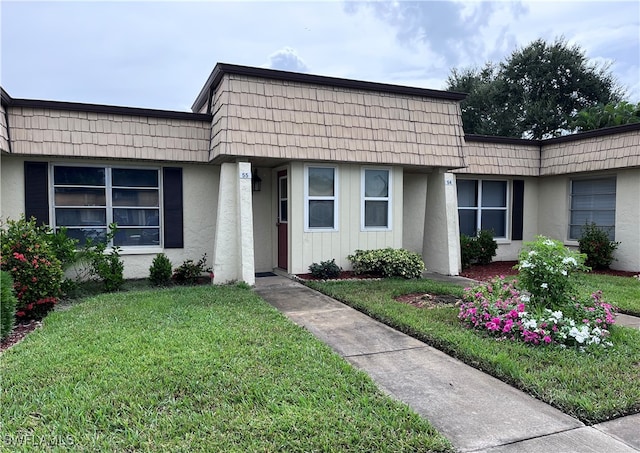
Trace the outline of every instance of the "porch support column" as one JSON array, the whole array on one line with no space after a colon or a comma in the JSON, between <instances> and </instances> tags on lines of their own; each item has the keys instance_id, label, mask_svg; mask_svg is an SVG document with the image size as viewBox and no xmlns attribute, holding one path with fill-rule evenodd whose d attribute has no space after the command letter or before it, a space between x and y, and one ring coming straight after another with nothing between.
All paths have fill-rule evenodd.
<instances>
[{"instance_id":1,"label":"porch support column","mask_svg":"<svg viewBox=\"0 0 640 453\"><path fill-rule=\"evenodd\" d=\"M461 269L457 197L455 175L441 170L428 175L423 248L423 257L427 270L446 275L458 275Z\"/></svg>"},{"instance_id":2,"label":"porch support column","mask_svg":"<svg viewBox=\"0 0 640 453\"><path fill-rule=\"evenodd\" d=\"M215 284L222 284L234 281L243 281L250 285L255 285L253 237L252 189L251 170L251 164L247 162L238 162L236 163L223 163L221 167L217 218L214 245L213 267Z\"/></svg>"}]
</instances>

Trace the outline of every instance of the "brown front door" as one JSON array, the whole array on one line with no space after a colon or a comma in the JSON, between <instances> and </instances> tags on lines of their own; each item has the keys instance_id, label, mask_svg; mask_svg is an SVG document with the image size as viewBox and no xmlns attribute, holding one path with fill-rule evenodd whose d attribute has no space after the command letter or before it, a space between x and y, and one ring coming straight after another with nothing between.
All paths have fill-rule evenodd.
<instances>
[{"instance_id":1,"label":"brown front door","mask_svg":"<svg viewBox=\"0 0 640 453\"><path fill-rule=\"evenodd\" d=\"M278 267L285 270L288 270L288 186L287 171L278 171L278 211L277 218L278 240Z\"/></svg>"}]
</instances>

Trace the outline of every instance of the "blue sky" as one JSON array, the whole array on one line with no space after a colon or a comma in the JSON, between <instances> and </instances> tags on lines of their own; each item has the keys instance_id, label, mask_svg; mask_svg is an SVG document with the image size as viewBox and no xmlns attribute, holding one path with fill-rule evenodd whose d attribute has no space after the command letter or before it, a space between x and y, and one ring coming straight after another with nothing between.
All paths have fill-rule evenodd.
<instances>
[{"instance_id":1,"label":"blue sky","mask_svg":"<svg viewBox=\"0 0 640 453\"><path fill-rule=\"evenodd\" d=\"M443 89L451 68L483 65L487 61L498 62L517 49L538 38L553 41L557 36L581 47L594 64L609 64L618 81L627 88L627 99L640 103L640 1L424 1L324 2L292 1L223 2L219 1L103 1L41 2L0 0L0 83L11 96L18 98L44 99L188 111L215 64L221 62L297 71L332 76L437 89Z\"/></svg>"}]
</instances>

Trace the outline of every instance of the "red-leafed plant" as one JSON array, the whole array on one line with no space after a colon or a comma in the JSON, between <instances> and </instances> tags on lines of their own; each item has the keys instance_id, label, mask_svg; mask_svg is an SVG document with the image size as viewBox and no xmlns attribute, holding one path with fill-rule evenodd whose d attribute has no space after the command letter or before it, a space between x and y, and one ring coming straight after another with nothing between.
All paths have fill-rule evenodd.
<instances>
[{"instance_id":1,"label":"red-leafed plant","mask_svg":"<svg viewBox=\"0 0 640 453\"><path fill-rule=\"evenodd\" d=\"M17 300L16 315L17 319L41 319L51 310L61 295L61 286L63 279L63 272L61 262L56 257L52 241L53 233L49 227L36 225L35 219L27 220L23 217L17 221L7 220L6 227L0 230L0 239L1 247L0 264L3 270L9 272L12 278Z\"/></svg>"}]
</instances>

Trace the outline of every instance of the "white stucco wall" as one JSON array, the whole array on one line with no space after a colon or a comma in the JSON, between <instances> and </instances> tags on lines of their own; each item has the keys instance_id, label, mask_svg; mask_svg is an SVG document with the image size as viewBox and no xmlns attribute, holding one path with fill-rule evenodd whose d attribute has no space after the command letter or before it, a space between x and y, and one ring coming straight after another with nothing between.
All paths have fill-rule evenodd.
<instances>
[{"instance_id":1,"label":"white stucco wall","mask_svg":"<svg viewBox=\"0 0 640 453\"><path fill-rule=\"evenodd\" d=\"M428 175L426 206L424 221L424 238L422 254L427 270L446 275L458 275L461 269L460 244L456 182L456 176L452 173L447 173L441 170L437 170Z\"/></svg>"},{"instance_id":2,"label":"white stucco wall","mask_svg":"<svg viewBox=\"0 0 640 453\"><path fill-rule=\"evenodd\" d=\"M262 181L261 191L253 192L253 214L254 224L253 228L254 248L255 272L265 272L272 271L275 266L274 250L277 243L277 238L274 234L276 222L276 213L277 206L275 200L277 193L271 192L277 188L273 186L272 170L267 168L258 168L257 172Z\"/></svg>"},{"instance_id":3,"label":"white stucco wall","mask_svg":"<svg viewBox=\"0 0 640 453\"><path fill-rule=\"evenodd\" d=\"M563 241L568 246L577 247L578 242L568 240L568 230L570 202L570 180L575 177L581 177L616 176L616 223L615 240L621 242L613 257L617 258L610 266L614 269L633 271L640 271L640 169L623 170L575 175L566 175L550 177L543 177L539 179L538 220L538 228L539 234Z\"/></svg>"},{"instance_id":4,"label":"white stucco wall","mask_svg":"<svg viewBox=\"0 0 640 453\"><path fill-rule=\"evenodd\" d=\"M188 259L198 260L206 252L209 266L213 266L213 244L217 205L217 196L220 167L207 165L183 165L183 201L184 249L156 249L146 252L124 249L121 253L124 264L124 277L128 279L137 278L147 278L149 274L149 267L156 253L163 252L168 256L175 268ZM4 221L8 218L17 219L24 211L24 158L11 156L3 154L0 160L1 192L0 218ZM105 161L76 160L72 162L99 165L104 165ZM132 161L124 161L124 165L132 165ZM145 165L154 165L147 162Z\"/></svg>"},{"instance_id":5,"label":"white stucco wall","mask_svg":"<svg viewBox=\"0 0 640 453\"><path fill-rule=\"evenodd\" d=\"M295 274L308 272L309 264L332 259L344 269L351 269L351 264L346 257L358 249L376 249L388 247L401 248L403 224L402 214L403 200L403 177L402 168L389 166L392 170L392 229L388 231L361 231L361 165L337 165L338 185L338 231L316 232L304 232L304 162L293 162L289 172L290 195L289 206L289 233L290 237L289 258L289 272ZM381 168L369 166L365 168Z\"/></svg>"},{"instance_id":6,"label":"white stucco wall","mask_svg":"<svg viewBox=\"0 0 640 453\"><path fill-rule=\"evenodd\" d=\"M620 244L614 255L617 261L614 261L611 266L614 269L633 271L640 271L640 169L629 169L617 171L616 206L616 225L615 238Z\"/></svg>"},{"instance_id":7,"label":"white stucco wall","mask_svg":"<svg viewBox=\"0 0 640 453\"><path fill-rule=\"evenodd\" d=\"M416 253L422 254L424 234L424 224L427 190L427 181L428 175L423 173L408 173L404 172L404 179L403 216L403 248Z\"/></svg>"}]
</instances>

